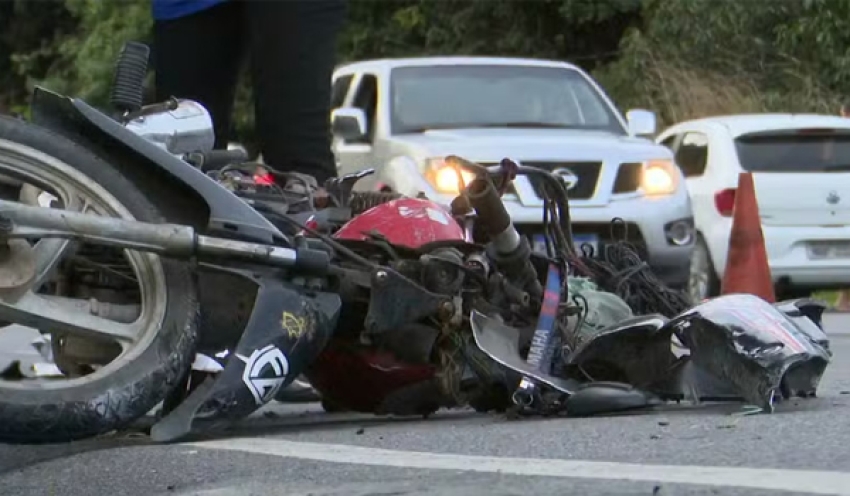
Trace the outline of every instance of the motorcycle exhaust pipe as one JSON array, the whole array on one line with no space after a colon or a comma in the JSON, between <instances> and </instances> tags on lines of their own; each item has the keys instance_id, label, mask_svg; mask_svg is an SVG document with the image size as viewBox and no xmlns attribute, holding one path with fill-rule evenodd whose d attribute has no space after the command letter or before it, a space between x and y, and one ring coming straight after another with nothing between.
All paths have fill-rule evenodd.
<instances>
[{"instance_id":1,"label":"motorcycle exhaust pipe","mask_svg":"<svg viewBox=\"0 0 850 496\"><path fill-rule=\"evenodd\" d=\"M499 269L507 276L508 280L529 293L530 297L537 302L542 296L543 291L535 270L530 260L531 250L528 240L520 235L514 226L503 202L492 181L486 177L477 177L466 187L466 196L478 215L477 222L490 239L488 252Z\"/></svg>"}]
</instances>

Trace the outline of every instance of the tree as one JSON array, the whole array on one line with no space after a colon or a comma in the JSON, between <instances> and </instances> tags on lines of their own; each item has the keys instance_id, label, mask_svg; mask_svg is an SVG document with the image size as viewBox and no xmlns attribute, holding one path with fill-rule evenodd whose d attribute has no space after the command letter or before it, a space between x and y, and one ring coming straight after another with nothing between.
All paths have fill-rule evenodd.
<instances>
[{"instance_id":1,"label":"tree","mask_svg":"<svg viewBox=\"0 0 850 496\"><path fill-rule=\"evenodd\" d=\"M0 1L0 112L24 112L26 108L28 82L45 77L56 54L57 40L76 30L76 24L70 16L62 3L50 2L33 2L25 0Z\"/></svg>"},{"instance_id":2,"label":"tree","mask_svg":"<svg viewBox=\"0 0 850 496\"><path fill-rule=\"evenodd\" d=\"M348 26L340 41L340 61L368 58L445 54L543 57L572 61L594 72L620 107L641 106L658 110L664 122L713 113L770 110L834 111L838 99L850 82L850 9L850 0L803 0L792 2L737 2L723 0L352 0ZM150 25L149 0L64 0L60 2L0 1L0 111L19 111L25 107L31 85L38 82L63 93L79 96L96 105L107 104L115 57L125 40L149 41ZM249 89L244 83L239 92L235 123L243 138L250 138L252 118Z\"/></svg>"}]
</instances>

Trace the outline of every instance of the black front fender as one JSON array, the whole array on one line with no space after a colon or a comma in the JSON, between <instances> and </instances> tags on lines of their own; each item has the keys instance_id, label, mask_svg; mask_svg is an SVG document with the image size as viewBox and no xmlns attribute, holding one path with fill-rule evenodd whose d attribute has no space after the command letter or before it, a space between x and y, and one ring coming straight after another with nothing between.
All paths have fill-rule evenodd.
<instances>
[{"instance_id":1,"label":"black front fender","mask_svg":"<svg viewBox=\"0 0 850 496\"><path fill-rule=\"evenodd\" d=\"M62 135L85 147L117 168L164 209L169 221L189 224L205 233L263 243L289 244L286 237L263 216L246 203L197 169L127 129L113 119L82 101L64 96L42 88L35 88L32 106L33 122Z\"/></svg>"},{"instance_id":2,"label":"black front fender","mask_svg":"<svg viewBox=\"0 0 850 496\"><path fill-rule=\"evenodd\" d=\"M272 400L278 391L311 366L330 340L337 326L342 303L339 295L333 293L313 292L308 293L288 285L273 273L256 278L245 272L241 274L259 285L251 314L244 332L234 347L216 356L225 362L224 369L214 378L208 378L172 411L153 427L150 437L157 442L177 441L191 432L195 419L203 419L206 429L215 428L246 417Z\"/></svg>"}]
</instances>

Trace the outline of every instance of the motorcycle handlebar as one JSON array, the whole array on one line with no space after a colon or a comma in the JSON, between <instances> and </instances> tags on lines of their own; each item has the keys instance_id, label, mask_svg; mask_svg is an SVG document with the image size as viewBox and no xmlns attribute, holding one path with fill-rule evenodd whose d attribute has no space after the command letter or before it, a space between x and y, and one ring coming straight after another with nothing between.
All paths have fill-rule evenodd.
<instances>
[{"instance_id":1,"label":"motorcycle handlebar","mask_svg":"<svg viewBox=\"0 0 850 496\"><path fill-rule=\"evenodd\" d=\"M574 255L570 213L569 200L565 186L556 176L541 168L520 165L509 159L505 159L498 165L486 166L455 156L449 156L444 160L449 164L474 173L478 179L484 179L492 184L491 177L498 175L535 175L539 177L547 184L554 195L554 200L557 206L559 220L558 225L563 239L561 243L567 252ZM482 208L475 208L482 222L503 225L503 222L494 222L507 213L503 203L499 201L499 208L492 202L488 202L487 206L481 204ZM472 203L470 186L476 182L472 182L466 189L466 195Z\"/></svg>"}]
</instances>

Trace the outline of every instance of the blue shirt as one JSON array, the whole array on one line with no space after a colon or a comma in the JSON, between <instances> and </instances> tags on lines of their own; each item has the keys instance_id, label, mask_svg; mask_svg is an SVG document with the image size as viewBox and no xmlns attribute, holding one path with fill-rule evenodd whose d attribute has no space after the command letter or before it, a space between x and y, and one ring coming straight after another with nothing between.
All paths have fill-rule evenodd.
<instances>
[{"instance_id":1,"label":"blue shirt","mask_svg":"<svg viewBox=\"0 0 850 496\"><path fill-rule=\"evenodd\" d=\"M152 0L152 15L155 20L170 20L175 19L199 12L209 8L228 0Z\"/></svg>"}]
</instances>

